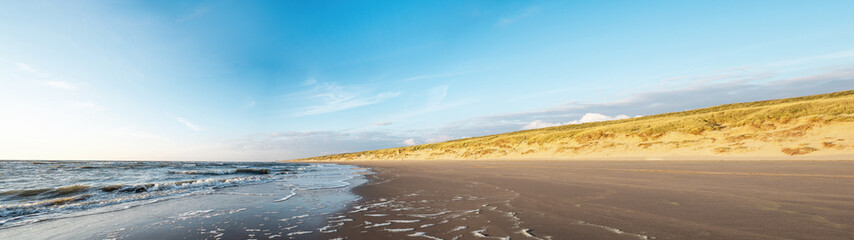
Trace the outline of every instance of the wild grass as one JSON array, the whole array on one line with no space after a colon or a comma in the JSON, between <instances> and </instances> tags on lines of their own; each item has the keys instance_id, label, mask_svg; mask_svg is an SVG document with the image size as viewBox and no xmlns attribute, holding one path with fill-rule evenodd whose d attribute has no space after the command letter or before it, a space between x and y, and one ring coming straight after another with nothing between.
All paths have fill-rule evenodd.
<instances>
[{"instance_id":1,"label":"wild grass","mask_svg":"<svg viewBox=\"0 0 854 240\"><path fill-rule=\"evenodd\" d=\"M308 158L303 160L326 160L349 159L362 157L386 159L405 156L419 151L426 150L454 155L459 157L468 158L497 153L506 154L514 151L519 146L542 146L555 143L575 143L582 145L618 137L636 137L645 142L654 141L667 134L674 133L701 135L706 132L738 127L748 127L758 132L775 130L778 126L797 120L806 120L811 123L819 124L837 121L854 121L854 90L833 93L793 98L730 104L686 111L661 114L627 119L560 126L454 140L445 142L353 153L348 153ZM755 138L756 134L751 133L732 137L729 141L736 141ZM780 134L797 134L809 129L812 125L807 125ZM811 149L793 149L784 152L791 155L803 154ZM655 143L647 143L643 147L648 147ZM519 154L531 154L531 150ZM717 151L723 152L729 150L719 149Z\"/></svg>"}]
</instances>

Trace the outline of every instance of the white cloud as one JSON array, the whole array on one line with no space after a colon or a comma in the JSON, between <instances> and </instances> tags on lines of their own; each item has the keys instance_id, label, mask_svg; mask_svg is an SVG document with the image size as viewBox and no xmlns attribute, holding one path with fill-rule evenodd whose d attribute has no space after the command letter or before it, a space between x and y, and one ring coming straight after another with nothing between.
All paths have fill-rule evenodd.
<instances>
[{"instance_id":1,"label":"white cloud","mask_svg":"<svg viewBox=\"0 0 854 240\"><path fill-rule=\"evenodd\" d=\"M65 89L70 90L74 90L78 89L78 86L74 84L68 82L60 81L47 81L43 83L46 86Z\"/></svg>"},{"instance_id":2,"label":"white cloud","mask_svg":"<svg viewBox=\"0 0 854 240\"><path fill-rule=\"evenodd\" d=\"M411 138L405 140L401 143L407 146L412 146L417 145L417 143L415 139Z\"/></svg>"},{"instance_id":3,"label":"white cloud","mask_svg":"<svg viewBox=\"0 0 854 240\"><path fill-rule=\"evenodd\" d=\"M197 125L181 117L176 117L176 120L181 123L185 125L187 127L195 131L203 131L204 129Z\"/></svg>"},{"instance_id":4,"label":"white cloud","mask_svg":"<svg viewBox=\"0 0 854 240\"><path fill-rule=\"evenodd\" d=\"M521 128L524 130L543 128L563 125L574 124L578 124L604 121L624 119L630 118L628 115L622 114L614 116L613 117L598 113L585 113L580 119L562 123L555 123L545 122L540 120L536 120L529 123Z\"/></svg>"},{"instance_id":5,"label":"white cloud","mask_svg":"<svg viewBox=\"0 0 854 240\"><path fill-rule=\"evenodd\" d=\"M309 86L317 84L317 80L313 78L310 78L306 80L303 82L304 87L305 86Z\"/></svg>"},{"instance_id":6,"label":"white cloud","mask_svg":"<svg viewBox=\"0 0 854 240\"><path fill-rule=\"evenodd\" d=\"M392 122L376 122L371 125L376 126L384 126L391 125L394 123Z\"/></svg>"},{"instance_id":7,"label":"white cloud","mask_svg":"<svg viewBox=\"0 0 854 240\"><path fill-rule=\"evenodd\" d=\"M617 115L613 117L598 113L587 113L583 115L581 119L568 122L568 124L577 124L593 122L605 121L614 120L625 119L630 118L630 117L624 114Z\"/></svg>"},{"instance_id":8,"label":"white cloud","mask_svg":"<svg viewBox=\"0 0 854 240\"><path fill-rule=\"evenodd\" d=\"M558 123L552 123L546 122L539 120L535 120L522 127L522 130L526 130L543 128L557 126L562 125L564 124Z\"/></svg>"},{"instance_id":9,"label":"white cloud","mask_svg":"<svg viewBox=\"0 0 854 240\"><path fill-rule=\"evenodd\" d=\"M15 64L21 71L23 71L42 77L48 77L51 76L47 73L39 71L28 65L24 63L19 62Z\"/></svg>"},{"instance_id":10,"label":"white cloud","mask_svg":"<svg viewBox=\"0 0 854 240\"><path fill-rule=\"evenodd\" d=\"M440 135L436 136L429 137L423 141L427 142L425 143L434 143L447 141L456 139L454 137L446 135Z\"/></svg>"}]
</instances>

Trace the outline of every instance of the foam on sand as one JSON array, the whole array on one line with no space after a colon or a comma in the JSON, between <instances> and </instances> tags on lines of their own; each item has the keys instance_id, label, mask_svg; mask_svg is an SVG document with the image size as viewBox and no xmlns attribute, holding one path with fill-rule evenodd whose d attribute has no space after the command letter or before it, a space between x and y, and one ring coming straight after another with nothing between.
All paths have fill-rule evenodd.
<instances>
[{"instance_id":1,"label":"foam on sand","mask_svg":"<svg viewBox=\"0 0 854 240\"><path fill-rule=\"evenodd\" d=\"M386 228L385 231L390 232L402 232L413 231L416 229L412 228L402 228L392 229Z\"/></svg>"},{"instance_id":2,"label":"foam on sand","mask_svg":"<svg viewBox=\"0 0 854 240\"><path fill-rule=\"evenodd\" d=\"M632 236L639 239L643 239L644 240L649 239L649 237L645 235L638 234L626 232L616 228L600 225L588 223L584 221L578 221L577 224L582 225L600 228L618 234L623 235Z\"/></svg>"},{"instance_id":3,"label":"foam on sand","mask_svg":"<svg viewBox=\"0 0 854 240\"><path fill-rule=\"evenodd\" d=\"M414 232L416 233L409 234L406 236L413 237L422 237L431 239L436 240L442 240L444 239L428 235L424 232Z\"/></svg>"}]
</instances>

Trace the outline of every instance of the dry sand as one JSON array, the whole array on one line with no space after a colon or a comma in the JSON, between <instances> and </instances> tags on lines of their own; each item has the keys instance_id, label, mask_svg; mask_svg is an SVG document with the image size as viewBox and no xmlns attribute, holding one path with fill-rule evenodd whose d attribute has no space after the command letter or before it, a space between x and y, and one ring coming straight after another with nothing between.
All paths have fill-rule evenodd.
<instances>
[{"instance_id":1,"label":"dry sand","mask_svg":"<svg viewBox=\"0 0 854 240\"><path fill-rule=\"evenodd\" d=\"M374 161L370 162L346 162L372 168L377 174L370 176L372 182L353 189L364 197L339 216L331 219L341 225L334 234L349 239L471 239L494 238L531 239L854 239L854 161L521 161Z\"/></svg>"}]
</instances>

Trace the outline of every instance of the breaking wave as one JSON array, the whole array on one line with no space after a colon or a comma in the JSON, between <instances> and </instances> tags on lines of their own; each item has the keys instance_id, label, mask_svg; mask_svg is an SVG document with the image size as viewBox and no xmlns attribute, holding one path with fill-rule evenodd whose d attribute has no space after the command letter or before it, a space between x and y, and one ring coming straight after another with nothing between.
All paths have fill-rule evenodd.
<instances>
[{"instance_id":1,"label":"breaking wave","mask_svg":"<svg viewBox=\"0 0 854 240\"><path fill-rule=\"evenodd\" d=\"M50 219L53 214L73 213L74 211L134 202L145 200L159 201L173 197L180 197L189 194L205 194L215 189L275 181L284 178L283 174L293 174L316 171L313 167L304 164L276 163L152 162L98 162L94 161L66 162L0 161L0 228L12 227L37 219Z\"/></svg>"}]
</instances>

